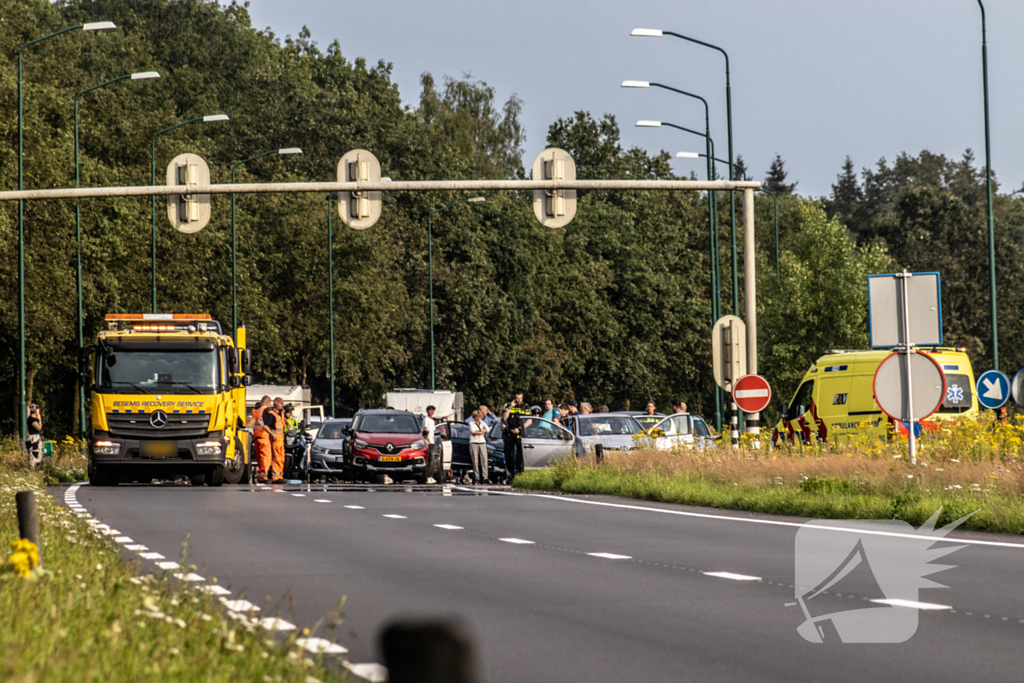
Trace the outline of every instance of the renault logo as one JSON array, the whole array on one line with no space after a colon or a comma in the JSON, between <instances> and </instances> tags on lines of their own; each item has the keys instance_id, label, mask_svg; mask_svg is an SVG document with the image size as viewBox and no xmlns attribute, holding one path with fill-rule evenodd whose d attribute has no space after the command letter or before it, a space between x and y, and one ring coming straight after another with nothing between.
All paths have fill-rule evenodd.
<instances>
[{"instance_id":1,"label":"renault logo","mask_svg":"<svg viewBox=\"0 0 1024 683\"><path fill-rule=\"evenodd\" d=\"M166 426L168 422L167 414L164 411L158 410L151 413L150 422L151 426L157 429L160 429Z\"/></svg>"},{"instance_id":2,"label":"renault logo","mask_svg":"<svg viewBox=\"0 0 1024 683\"><path fill-rule=\"evenodd\" d=\"M394 448L393 444L389 443L386 445L386 449L388 453L392 453L394 449Z\"/></svg>"}]
</instances>

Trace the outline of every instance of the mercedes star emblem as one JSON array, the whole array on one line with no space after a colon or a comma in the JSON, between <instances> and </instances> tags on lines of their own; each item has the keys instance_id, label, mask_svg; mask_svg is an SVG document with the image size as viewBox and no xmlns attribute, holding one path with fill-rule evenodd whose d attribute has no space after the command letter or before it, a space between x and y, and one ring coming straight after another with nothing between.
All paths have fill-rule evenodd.
<instances>
[{"instance_id":1,"label":"mercedes star emblem","mask_svg":"<svg viewBox=\"0 0 1024 683\"><path fill-rule=\"evenodd\" d=\"M151 413L150 422L151 426L157 429L160 429L166 426L168 422L167 414L163 410L158 410Z\"/></svg>"}]
</instances>

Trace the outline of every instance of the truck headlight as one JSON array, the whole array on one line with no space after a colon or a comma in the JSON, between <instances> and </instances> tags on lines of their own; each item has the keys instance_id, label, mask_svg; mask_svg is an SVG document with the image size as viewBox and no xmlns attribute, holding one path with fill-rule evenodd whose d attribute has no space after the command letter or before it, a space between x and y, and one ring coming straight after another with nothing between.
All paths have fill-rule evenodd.
<instances>
[{"instance_id":1,"label":"truck headlight","mask_svg":"<svg viewBox=\"0 0 1024 683\"><path fill-rule=\"evenodd\" d=\"M202 455L206 456L213 455L218 455L222 453L222 445L220 441L208 441L195 445L197 455Z\"/></svg>"},{"instance_id":2,"label":"truck headlight","mask_svg":"<svg viewBox=\"0 0 1024 683\"><path fill-rule=\"evenodd\" d=\"M120 451L121 445L117 443L109 441L96 441L94 444L94 453L98 455L118 455Z\"/></svg>"}]
</instances>

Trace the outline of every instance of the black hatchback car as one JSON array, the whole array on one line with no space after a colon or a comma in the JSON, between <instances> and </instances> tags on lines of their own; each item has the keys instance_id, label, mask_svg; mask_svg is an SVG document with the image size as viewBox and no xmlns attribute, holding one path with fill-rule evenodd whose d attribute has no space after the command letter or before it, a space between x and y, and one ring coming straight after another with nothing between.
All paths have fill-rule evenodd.
<instances>
[{"instance_id":1,"label":"black hatchback car","mask_svg":"<svg viewBox=\"0 0 1024 683\"><path fill-rule=\"evenodd\" d=\"M470 430L468 424L464 422L447 422L439 425L438 429L442 437L450 441L452 445L451 469L455 477L459 478L468 475L472 475L473 467L470 455ZM486 436L488 463L488 478L492 481L497 481L504 477L505 468L504 447L500 422L496 423L489 430Z\"/></svg>"}]
</instances>

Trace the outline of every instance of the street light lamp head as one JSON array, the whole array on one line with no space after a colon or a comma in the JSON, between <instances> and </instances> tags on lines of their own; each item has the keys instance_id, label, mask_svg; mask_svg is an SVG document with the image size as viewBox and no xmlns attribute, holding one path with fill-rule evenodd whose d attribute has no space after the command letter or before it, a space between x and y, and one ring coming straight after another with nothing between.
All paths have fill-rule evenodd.
<instances>
[{"instance_id":1,"label":"street light lamp head","mask_svg":"<svg viewBox=\"0 0 1024 683\"><path fill-rule=\"evenodd\" d=\"M676 153L674 157L681 158L699 158L700 154L693 152L686 152L682 151Z\"/></svg>"},{"instance_id":2,"label":"street light lamp head","mask_svg":"<svg viewBox=\"0 0 1024 683\"><path fill-rule=\"evenodd\" d=\"M92 22L83 24L82 29L85 31L92 31L113 30L117 28L113 22L109 21L103 21L99 22Z\"/></svg>"},{"instance_id":3,"label":"street light lamp head","mask_svg":"<svg viewBox=\"0 0 1024 683\"><path fill-rule=\"evenodd\" d=\"M622 82L621 87L626 88L650 88L650 83L646 81L641 81L627 80Z\"/></svg>"},{"instance_id":4,"label":"street light lamp head","mask_svg":"<svg viewBox=\"0 0 1024 683\"><path fill-rule=\"evenodd\" d=\"M636 127L662 127L662 121L640 120L635 123Z\"/></svg>"},{"instance_id":5,"label":"street light lamp head","mask_svg":"<svg viewBox=\"0 0 1024 683\"><path fill-rule=\"evenodd\" d=\"M147 79L160 78L160 74L155 71L148 71L146 72L140 72L132 73L130 77L132 81L133 80L142 80Z\"/></svg>"},{"instance_id":6,"label":"street light lamp head","mask_svg":"<svg viewBox=\"0 0 1024 683\"><path fill-rule=\"evenodd\" d=\"M468 199L469 204L470 203L481 203L486 201L486 198L482 196L478 196L480 197L475 197Z\"/></svg>"},{"instance_id":7,"label":"street light lamp head","mask_svg":"<svg viewBox=\"0 0 1024 683\"><path fill-rule=\"evenodd\" d=\"M648 37L663 37L663 31L659 29L654 29L636 28L631 31L631 36Z\"/></svg>"},{"instance_id":8,"label":"street light lamp head","mask_svg":"<svg viewBox=\"0 0 1024 683\"><path fill-rule=\"evenodd\" d=\"M219 114L215 115L211 115L203 116L202 119L203 122L211 122L226 121L230 120L228 116L224 114Z\"/></svg>"},{"instance_id":9,"label":"street light lamp head","mask_svg":"<svg viewBox=\"0 0 1024 683\"><path fill-rule=\"evenodd\" d=\"M303 154L301 148L293 147L291 148L283 148L276 151L280 155L299 154Z\"/></svg>"}]
</instances>

